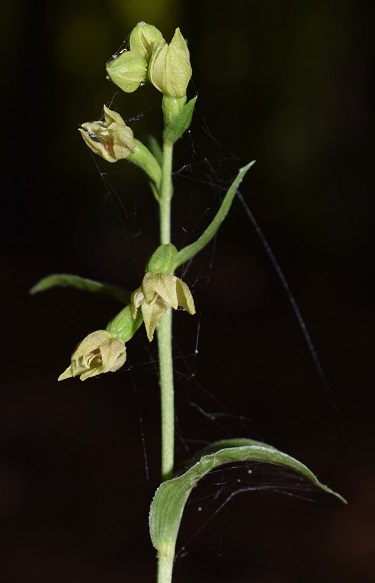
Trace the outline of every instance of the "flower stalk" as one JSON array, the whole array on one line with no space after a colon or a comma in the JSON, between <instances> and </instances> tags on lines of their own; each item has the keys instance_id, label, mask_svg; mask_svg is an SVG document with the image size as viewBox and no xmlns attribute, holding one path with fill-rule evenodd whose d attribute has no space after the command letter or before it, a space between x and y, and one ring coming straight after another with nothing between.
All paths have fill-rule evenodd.
<instances>
[{"instance_id":1,"label":"flower stalk","mask_svg":"<svg viewBox=\"0 0 375 583\"><path fill-rule=\"evenodd\" d=\"M173 194L172 173L173 151L173 144L168 141L164 141L163 154L162 179L162 183L160 197L160 240L161 244L169 244L171 241L171 202Z\"/></svg>"},{"instance_id":2,"label":"flower stalk","mask_svg":"<svg viewBox=\"0 0 375 583\"><path fill-rule=\"evenodd\" d=\"M174 417L174 389L172 343L172 311L169 307L157 328L158 355L159 359L159 375L161 406L161 472L163 481L173 477L174 469L174 444L175 440ZM172 175L173 151L173 144L164 140L163 155L162 180L159 205L160 213L160 244L169 244L171 240L171 202L173 194Z\"/></svg>"},{"instance_id":3,"label":"flower stalk","mask_svg":"<svg viewBox=\"0 0 375 583\"><path fill-rule=\"evenodd\" d=\"M172 309L169 307L159 324L157 331L158 352L159 360L159 375L161 406L161 466L162 482L172 478L174 473L174 443L175 439L174 418L174 384L173 369L172 346Z\"/></svg>"}]
</instances>

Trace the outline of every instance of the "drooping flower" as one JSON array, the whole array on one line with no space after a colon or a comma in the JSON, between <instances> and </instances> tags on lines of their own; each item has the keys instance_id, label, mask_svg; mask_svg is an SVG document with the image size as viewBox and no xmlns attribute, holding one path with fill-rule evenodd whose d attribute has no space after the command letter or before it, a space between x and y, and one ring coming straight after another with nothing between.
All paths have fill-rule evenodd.
<instances>
[{"instance_id":1,"label":"drooping flower","mask_svg":"<svg viewBox=\"0 0 375 583\"><path fill-rule=\"evenodd\" d=\"M108 161L112 162L129 157L135 150L135 141L132 129L128 127L120 115L116 112L104 106L104 121L98 121L83 123L79 129L85 142L93 152L99 155Z\"/></svg>"},{"instance_id":2,"label":"drooping flower","mask_svg":"<svg viewBox=\"0 0 375 583\"><path fill-rule=\"evenodd\" d=\"M115 336L104 330L99 330L89 334L87 337L78 344L71 358L71 364L58 378L59 381L79 375L82 381L94 376L108 372L114 372L123 366L126 360L126 347L124 343L119 340Z\"/></svg>"},{"instance_id":3,"label":"drooping flower","mask_svg":"<svg viewBox=\"0 0 375 583\"><path fill-rule=\"evenodd\" d=\"M136 318L138 309L141 308L143 318L147 334L149 341L152 341L156 327L169 307L176 309L180 306L191 314L195 314L195 307L192 295L188 287L182 280L175 276L166 274L147 272L144 277L141 286L133 292L131 299L133 318Z\"/></svg>"}]
</instances>

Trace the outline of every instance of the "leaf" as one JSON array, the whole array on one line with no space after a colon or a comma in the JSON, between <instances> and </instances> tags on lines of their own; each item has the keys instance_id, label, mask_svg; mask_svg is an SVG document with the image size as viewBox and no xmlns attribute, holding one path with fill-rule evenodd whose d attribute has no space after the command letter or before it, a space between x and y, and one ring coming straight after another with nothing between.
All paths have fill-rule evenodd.
<instances>
[{"instance_id":1,"label":"leaf","mask_svg":"<svg viewBox=\"0 0 375 583\"><path fill-rule=\"evenodd\" d=\"M181 265L189 260L205 247L214 236L225 218L230 208L239 187L248 170L252 167L255 162L254 160L244 167L240 169L235 179L226 194L217 213L216 214L211 223L199 238L193 243L177 252L174 266L176 270Z\"/></svg>"},{"instance_id":2,"label":"leaf","mask_svg":"<svg viewBox=\"0 0 375 583\"><path fill-rule=\"evenodd\" d=\"M215 468L227 463L253 461L266 463L285 467L295 471L305 478L318 488L337 497L341 501L346 503L343 497L336 493L326 486L319 482L315 475L303 464L294 458L277 450L273 447L260 442L244 439L233 439L214 443L203 451L202 457L181 475L162 483L156 492L150 508L149 525L151 538L153 545L158 552L160 556L173 556L179 527L186 502L192 490L203 476Z\"/></svg>"},{"instance_id":3,"label":"leaf","mask_svg":"<svg viewBox=\"0 0 375 583\"><path fill-rule=\"evenodd\" d=\"M190 127L195 104L197 99L197 95L187 103L181 110L165 128L163 135L164 140L173 144L184 134L186 130Z\"/></svg>"},{"instance_id":4,"label":"leaf","mask_svg":"<svg viewBox=\"0 0 375 583\"><path fill-rule=\"evenodd\" d=\"M162 149L157 140L154 136L149 136L147 140L148 149L149 149L161 167L162 167L163 161L163 153Z\"/></svg>"},{"instance_id":5,"label":"leaf","mask_svg":"<svg viewBox=\"0 0 375 583\"><path fill-rule=\"evenodd\" d=\"M51 275L44 277L31 288L29 293L33 295L33 294L59 286L66 287L68 286L94 293L106 294L116 299L123 304L127 304L130 300L130 292L119 286L99 282L86 278L70 274L51 274Z\"/></svg>"}]
</instances>

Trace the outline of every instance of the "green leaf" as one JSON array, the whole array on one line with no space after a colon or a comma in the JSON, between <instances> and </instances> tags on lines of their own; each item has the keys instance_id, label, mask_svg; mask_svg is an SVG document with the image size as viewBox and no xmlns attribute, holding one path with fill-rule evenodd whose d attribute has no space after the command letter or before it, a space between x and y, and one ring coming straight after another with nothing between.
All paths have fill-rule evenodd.
<instances>
[{"instance_id":1,"label":"green leaf","mask_svg":"<svg viewBox=\"0 0 375 583\"><path fill-rule=\"evenodd\" d=\"M147 139L147 144L148 148L151 152L161 167L162 167L163 161L163 152L161 147L157 140L154 136L149 136Z\"/></svg>"},{"instance_id":2,"label":"green leaf","mask_svg":"<svg viewBox=\"0 0 375 583\"><path fill-rule=\"evenodd\" d=\"M172 120L169 124L165 127L163 135L164 140L173 144L180 138L191 125L192 117L195 105L197 98L196 96L183 106L181 110Z\"/></svg>"},{"instance_id":3,"label":"green leaf","mask_svg":"<svg viewBox=\"0 0 375 583\"><path fill-rule=\"evenodd\" d=\"M119 286L99 282L86 278L70 274L51 274L51 275L44 277L31 288L29 293L33 294L60 286L65 287L70 286L82 290L94 293L106 294L116 299L123 304L127 304L130 300L130 292Z\"/></svg>"},{"instance_id":4,"label":"green leaf","mask_svg":"<svg viewBox=\"0 0 375 583\"><path fill-rule=\"evenodd\" d=\"M150 533L152 542L160 556L171 556L174 552L178 532L185 504L192 490L201 478L216 467L229 463L253 461L266 463L281 466L293 470L322 490L337 497L341 501L346 503L343 497L318 481L317 477L302 463L290 456L277 450L273 447L260 442L244 439L234 439L214 443L203 451L202 457L181 475L170 480L163 482L156 492L151 505L149 520Z\"/></svg>"},{"instance_id":5,"label":"green leaf","mask_svg":"<svg viewBox=\"0 0 375 583\"><path fill-rule=\"evenodd\" d=\"M237 176L228 190L217 213L211 223L199 238L193 243L178 251L175 261L175 269L192 258L207 245L214 236L225 218L229 210L240 185L247 172L253 165L256 161L252 161L244 167L239 170Z\"/></svg>"}]
</instances>

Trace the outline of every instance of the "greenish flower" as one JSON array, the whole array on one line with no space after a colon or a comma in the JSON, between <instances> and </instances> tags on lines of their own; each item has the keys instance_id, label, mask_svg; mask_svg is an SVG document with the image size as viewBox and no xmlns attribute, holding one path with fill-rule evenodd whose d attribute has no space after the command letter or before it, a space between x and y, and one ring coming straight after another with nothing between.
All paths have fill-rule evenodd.
<instances>
[{"instance_id":1,"label":"greenish flower","mask_svg":"<svg viewBox=\"0 0 375 583\"><path fill-rule=\"evenodd\" d=\"M175 98L182 98L186 96L187 86L192 75L192 71L190 63L190 57L188 47L178 27L170 44L158 45L153 52L150 61L148 74L151 82L164 96Z\"/></svg>"},{"instance_id":2,"label":"greenish flower","mask_svg":"<svg viewBox=\"0 0 375 583\"><path fill-rule=\"evenodd\" d=\"M87 337L78 344L71 358L71 364L58 378L59 381L79 375L82 381L97 375L108 372L114 372L123 366L126 360L126 345L107 331L103 330L99 330L89 334Z\"/></svg>"},{"instance_id":3,"label":"greenish flower","mask_svg":"<svg viewBox=\"0 0 375 583\"><path fill-rule=\"evenodd\" d=\"M149 342L153 340L154 332L160 320L170 306L175 310L180 306L191 314L195 314L195 307L192 295L187 285L180 279L173 275L149 273L145 273L141 286L133 292L131 299L133 318L136 318L138 309L141 308L143 318Z\"/></svg>"},{"instance_id":4,"label":"greenish flower","mask_svg":"<svg viewBox=\"0 0 375 583\"><path fill-rule=\"evenodd\" d=\"M132 129L128 127L120 115L116 112L104 106L104 121L89 122L82 124L79 129L85 142L93 152L99 155L108 161L112 162L129 157L134 152L135 146L135 141Z\"/></svg>"}]
</instances>

